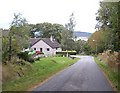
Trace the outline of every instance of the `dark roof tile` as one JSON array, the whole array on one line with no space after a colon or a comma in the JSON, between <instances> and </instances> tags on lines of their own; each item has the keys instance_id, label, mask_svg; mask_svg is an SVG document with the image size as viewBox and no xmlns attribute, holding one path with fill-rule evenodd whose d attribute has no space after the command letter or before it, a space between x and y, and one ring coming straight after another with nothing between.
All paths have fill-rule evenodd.
<instances>
[{"instance_id":1,"label":"dark roof tile","mask_svg":"<svg viewBox=\"0 0 120 93\"><path fill-rule=\"evenodd\" d=\"M40 38L30 38L29 42L30 42L32 46L40 40Z\"/></svg>"},{"instance_id":2,"label":"dark roof tile","mask_svg":"<svg viewBox=\"0 0 120 93\"><path fill-rule=\"evenodd\" d=\"M55 40L51 41L50 38L31 38L30 41L32 46L38 42L38 41L42 40L51 47L54 48L59 48L60 46L60 44Z\"/></svg>"}]
</instances>

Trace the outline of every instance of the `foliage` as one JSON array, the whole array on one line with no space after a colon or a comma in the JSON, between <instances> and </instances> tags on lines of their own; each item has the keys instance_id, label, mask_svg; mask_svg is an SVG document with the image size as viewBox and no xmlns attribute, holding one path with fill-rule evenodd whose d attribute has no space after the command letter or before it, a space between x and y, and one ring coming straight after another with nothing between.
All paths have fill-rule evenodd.
<instances>
[{"instance_id":1,"label":"foliage","mask_svg":"<svg viewBox=\"0 0 120 93\"><path fill-rule=\"evenodd\" d=\"M3 63L7 61L5 60L8 60L9 50L9 38L7 37L2 37L2 61Z\"/></svg>"},{"instance_id":2,"label":"foliage","mask_svg":"<svg viewBox=\"0 0 120 93\"><path fill-rule=\"evenodd\" d=\"M16 63L14 64L10 64L8 63L4 65L3 63L2 66L2 81L3 83L10 82L12 80L19 79L17 78L24 77L24 75L26 75L30 70L31 72L32 68L31 64L23 60L19 59L15 60L17 59L13 60L12 58L13 63Z\"/></svg>"},{"instance_id":3,"label":"foliage","mask_svg":"<svg viewBox=\"0 0 120 93\"><path fill-rule=\"evenodd\" d=\"M30 55L29 56L27 51L26 50L25 52L21 52L17 54L18 57L22 59L31 63L33 63L35 61Z\"/></svg>"},{"instance_id":4,"label":"foliage","mask_svg":"<svg viewBox=\"0 0 120 93\"><path fill-rule=\"evenodd\" d=\"M21 17L21 14L14 14L14 18L11 25L10 29L9 36L12 36L12 50L13 54L15 54L21 51L21 50L29 45L29 40L28 42L29 36L29 32L30 28L27 23L26 19L25 19Z\"/></svg>"},{"instance_id":5,"label":"foliage","mask_svg":"<svg viewBox=\"0 0 120 93\"><path fill-rule=\"evenodd\" d=\"M77 53L81 53L84 52L84 46L86 43L86 41L79 39L81 40L75 41L74 47L74 51L75 49Z\"/></svg>"},{"instance_id":6,"label":"foliage","mask_svg":"<svg viewBox=\"0 0 120 93\"><path fill-rule=\"evenodd\" d=\"M50 38L51 34L60 44L61 37L61 33L64 29L64 26L60 24L54 24L46 22L42 23L40 23L32 26L31 33L32 35L30 36L34 37L40 38L38 37L46 38ZM38 34L35 34L36 33ZM33 35L34 33L34 36Z\"/></svg>"},{"instance_id":7,"label":"foliage","mask_svg":"<svg viewBox=\"0 0 120 93\"><path fill-rule=\"evenodd\" d=\"M83 52L88 55L92 53L91 48L88 44L89 43L85 43L83 47Z\"/></svg>"},{"instance_id":8,"label":"foliage","mask_svg":"<svg viewBox=\"0 0 120 93\"><path fill-rule=\"evenodd\" d=\"M119 23L118 16L118 6L119 8L118 4L120 3L110 2L100 2L100 9L98 11L96 19L98 21L97 28L98 26L98 31L97 31L89 38L88 43L91 47L94 52L98 53L102 53L104 51L108 50L119 51L120 49L119 44L120 46L120 34L118 21Z\"/></svg>"},{"instance_id":9,"label":"foliage","mask_svg":"<svg viewBox=\"0 0 120 93\"><path fill-rule=\"evenodd\" d=\"M34 35L35 31L34 29L33 31L33 29L35 25L34 24L30 24L27 26L31 27L30 30L29 36L32 38L34 38L35 34Z\"/></svg>"},{"instance_id":10,"label":"foliage","mask_svg":"<svg viewBox=\"0 0 120 93\"><path fill-rule=\"evenodd\" d=\"M120 52L114 52L110 50L106 50L108 51L104 51L104 52L99 54L98 57L99 59L106 63L109 67L115 71L118 71L119 69L120 63L120 59L119 55L120 57Z\"/></svg>"},{"instance_id":11,"label":"foliage","mask_svg":"<svg viewBox=\"0 0 120 93\"><path fill-rule=\"evenodd\" d=\"M109 79L112 83L113 86L116 91L118 90L120 90L120 87L118 83L119 81L118 82L120 75L120 73L115 71L112 71L114 70L110 68L112 67L108 67L104 62L99 61L99 59L98 58L94 58L96 62L105 73ZM116 89L117 87L117 90Z\"/></svg>"},{"instance_id":12,"label":"foliage","mask_svg":"<svg viewBox=\"0 0 120 93\"><path fill-rule=\"evenodd\" d=\"M96 18L98 22L98 26L96 26L100 29L99 30L108 31L110 34L106 37L110 37L108 41L106 43L108 42L109 46L109 50L110 49L114 51L119 51L120 49L120 33L119 29L120 30L119 26L120 24L119 19L119 15L118 17L119 13L120 3L118 2L106 2L102 1L104 2L100 2L100 9L98 11L97 16Z\"/></svg>"},{"instance_id":13,"label":"foliage","mask_svg":"<svg viewBox=\"0 0 120 93\"><path fill-rule=\"evenodd\" d=\"M69 32L70 37L73 37L73 33L75 25L76 25L75 20L74 14L73 12L70 16L69 21L69 23L65 24L65 27Z\"/></svg>"},{"instance_id":14,"label":"foliage","mask_svg":"<svg viewBox=\"0 0 120 93\"><path fill-rule=\"evenodd\" d=\"M69 30L65 29L66 30L62 31L61 40L62 49L65 50L73 50L74 48L74 41L71 37L71 34Z\"/></svg>"},{"instance_id":15,"label":"foliage","mask_svg":"<svg viewBox=\"0 0 120 93\"><path fill-rule=\"evenodd\" d=\"M61 43L61 34L64 29L64 26L59 24L53 24L53 32L54 30L53 35L58 42Z\"/></svg>"},{"instance_id":16,"label":"foliage","mask_svg":"<svg viewBox=\"0 0 120 93\"><path fill-rule=\"evenodd\" d=\"M2 55L3 55L2 57L3 61L1 62L5 62L8 61L9 55L16 56L17 54L18 53L24 48L28 47L29 43L28 41L30 32L29 33L30 28L27 23L26 19L21 17L21 14L14 14L14 16L13 20L11 24L11 26L8 32L8 35L7 36L3 36L2 39L2 47L5 47L3 48L2 49Z\"/></svg>"},{"instance_id":17,"label":"foliage","mask_svg":"<svg viewBox=\"0 0 120 93\"><path fill-rule=\"evenodd\" d=\"M67 52L69 56L70 55L76 55L77 52L75 51L63 51L59 52L55 52L57 53L55 54L62 55L66 56Z\"/></svg>"},{"instance_id":18,"label":"foliage","mask_svg":"<svg viewBox=\"0 0 120 93\"><path fill-rule=\"evenodd\" d=\"M75 25L75 20L73 12L70 16L69 21L69 23L65 24L65 27L61 34L61 43L63 50L73 50L74 48L74 46L73 33Z\"/></svg>"},{"instance_id":19,"label":"foliage","mask_svg":"<svg viewBox=\"0 0 120 93\"><path fill-rule=\"evenodd\" d=\"M0 63L2 59L2 29L0 29ZM1 85L0 88L1 90Z\"/></svg>"},{"instance_id":20,"label":"foliage","mask_svg":"<svg viewBox=\"0 0 120 93\"><path fill-rule=\"evenodd\" d=\"M112 49L110 48L112 47L110 43L112 43L110 41L111 37L108 36L112 33L108 30L107 32L107 28L105 32L105 29L101 29L101 30L94 32L90 38L88 39L88 43L91 47L93 52L95 53L98 52L96 53L101 53L106 50L108 49Z\"/></svg>"},{"instance_id":21,"label":"foliage","mask_svg":"<svg viewBox=\"0 0 120 93\"><path fill-rule=\"evenodd\" d=\"M63 57L63 55L61 54L56 54L55 57Z\"/></svg>"}]
</instances>

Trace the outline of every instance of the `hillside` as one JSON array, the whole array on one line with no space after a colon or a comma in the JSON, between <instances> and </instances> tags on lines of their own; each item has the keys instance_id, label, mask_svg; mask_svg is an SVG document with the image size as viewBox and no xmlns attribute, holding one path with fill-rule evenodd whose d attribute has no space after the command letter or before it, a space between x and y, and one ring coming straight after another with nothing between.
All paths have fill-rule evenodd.
<instances>
[{"instance_id":1,"label":"hillside","mask_svg":"<svg viewBox=\"0 0 120 93\"><path fill-rule=\"evenodd\" d=\"M79 37L89 37L93 34L88 32L75 31L74 31L73 35Z\"/></svg>"}]
</instances>

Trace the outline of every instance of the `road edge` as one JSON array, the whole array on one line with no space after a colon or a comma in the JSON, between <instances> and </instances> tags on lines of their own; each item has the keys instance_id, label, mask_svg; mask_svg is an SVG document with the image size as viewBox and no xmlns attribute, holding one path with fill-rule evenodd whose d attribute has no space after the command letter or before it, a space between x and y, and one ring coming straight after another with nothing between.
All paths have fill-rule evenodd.
<instances>
[{"instance_id":1,"label":"road edge","mask_svg":"<svg viewBox=\"0 0 120 93\"><path fill-rule=\"evenodd\" d=\"M95 60L94 59L95 62L98 66L101 71L106 79L110 85L112 87L113 91L117 91L117 89L110 79L109 78L103 69L97 64ZM94 56L93 59L95 58Z\"/></svg>"},{"instance_id":2,"label":"road edge","mask_svg":"<svg viewBox=\"0 0 120 93\"><path fill-rule=\"evenodd\" d=\"M57 72L43 81L44 82L39 82L41 83L37 84L34 86L28 89L27 91L34 91L34 89L41 86L51 79L55 76L61 73L65 70L68 69L73 65L79 61L78 59L78 61L71 65L66 68L63 69Z\"/></svg>"}]
</instances>

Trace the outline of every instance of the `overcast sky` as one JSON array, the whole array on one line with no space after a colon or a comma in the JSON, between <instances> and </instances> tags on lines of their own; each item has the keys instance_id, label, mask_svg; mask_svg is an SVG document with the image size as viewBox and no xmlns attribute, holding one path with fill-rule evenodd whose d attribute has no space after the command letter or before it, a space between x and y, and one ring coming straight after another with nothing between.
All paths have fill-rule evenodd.
<instances>
[{"instance_id":1,"label":"overcast sky","mask_svg":"<svg viewBox=\"0 0 120 93\"><path fill-rule=\"evenodd\" d=\"M68 22L70 14L73 12L75 17L76 23L75 31L76 29L76 31L91 32L91 33L95 32L95 24L97 23L95 19L96 17L95 13L96 13L99 8L99 4L100 0L0 0L0 20L0 28L8 29L10 24L13 19L14 12L15 13L21 13L23 17L24 17L27 19L28 23L33 23L33 24L45 22L56 23L62 24L63 25Z\"/></svg>"}]
</instances>

